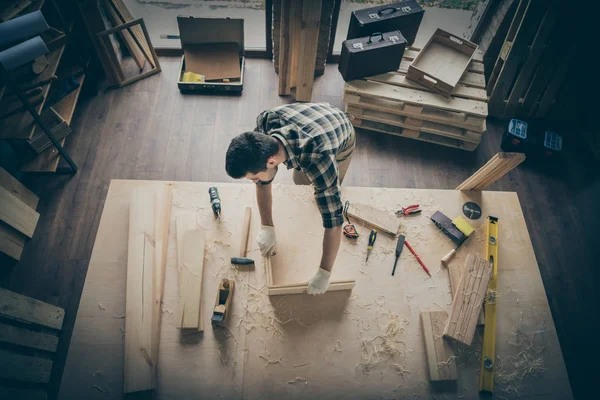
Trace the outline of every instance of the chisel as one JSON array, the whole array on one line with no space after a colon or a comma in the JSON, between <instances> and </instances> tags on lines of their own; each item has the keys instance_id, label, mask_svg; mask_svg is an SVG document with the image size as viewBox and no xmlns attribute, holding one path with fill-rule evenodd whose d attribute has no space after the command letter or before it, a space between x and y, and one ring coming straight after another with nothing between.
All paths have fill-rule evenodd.
<instances>
[{"instance_id":1,"label":"chisel","mask_svg":"<svg viewBox=\"0 0 600 400\"><path fill-rule=\"evenodd\" d=\"M399 235L395 252L395 260L392 272L392 276L394 276L395 271L397 263L402 251L404 244L405 240L405 236L403 235Z\"/></svg>"}]
</instances>

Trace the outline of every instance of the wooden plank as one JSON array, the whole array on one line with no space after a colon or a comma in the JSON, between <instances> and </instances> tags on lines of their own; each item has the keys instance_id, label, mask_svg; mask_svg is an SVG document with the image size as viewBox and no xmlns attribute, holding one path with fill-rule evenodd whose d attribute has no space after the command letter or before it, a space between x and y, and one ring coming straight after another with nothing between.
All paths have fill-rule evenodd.
<instances>
[{"instance_id":1,"label":"wooden plank","mask_svg":"<svg viewBox=\"0 0 600 400\"><path fill-rule=\"evenodd\" d=\"M179 216L176 221L176 230L177 252L177 264L179 272L181 271L180 266L182 262L183 258L183 254L184 232L192 230L196 230L197 228L194 215L188 215L186 216ZM202 309L202 305L203 301L200 295L198 317L198 324L197 331L204 331L204 321ZM179 274L179 285L181 288L181 274ZM181 304L181 298L178 303Z\"/></svg>"},{"instance_id":2,"label":"wooden plank","mask_svg":"<svg viewBox=\"0 0 600 400\"><path fill-rule=\"evenodd\" d=\"M154 389L156 385L155 372L157 360L151 358L153 330L160 328L153 322L153 314L155 241L155 192L149 189L139 188L133 192L130 205L129 234L127 260L126 317L124 371L124 393L130 393Z\"/></svg>"},{"instance_id":3,"label":"wooden plank","mask_svg":"<svg viewBox=\"0 0 600 400\"><path fill-rule=\"evenodd\" d=\"M448 316L447 311L425 311L420 313L422 329L422 334L425 341L425 347L430 381L453 381L457 379L457 372L456 363L454 360L454 353L451 347L443 338L443 329Z\"/></svg>"},{"instance_id":4,"label":"wooden plank","mask_svg":"<svg viewBox=\"0 0 600 400\"><path fill-rule=\"evenodd\" d=\"M56 352L58 341L58 336L30 330L17 327L0 322L0 342L27 347L39 350L42 350L50 352Z\"/></svg>"},{"instance_id":5,"label":"wooden plank","mask_svg":"<svg viewBox=\"0 0 600 400\"><path fill-rule=\"evenodd\" d=\"M299 58L295 97L297 101L309 102L312 98L312 94L319 35L321 16L322 0L302 0L302 21L300 33Z\"/></svg>"},{"instance_id":6,"label":"wooden plank","mask_svg":"<svg viewBox=\"0 0 600 400\"><path fill-rule=\"evenodd\" d=\"M5 170L0 167L0 187L2 187L25 203L31 208L35 210L37 207L39 200L38 196L33 193L20 182Z\"/></svg>"},{"instance_id":7,"label":"wooden plank","mask_svg":"<svg viewBox=\"0 0 600 400\"><path fill-rule=\"evenodd\" d=\"M290 1L283 0L280 4L281 8L281 17L279 49L278 71L279 75L279 84L278 95L289 95L291 92L291 81L290 70L295 67L291 64L293 48L293 34L292 27L290 24L290 6L292 6Z\"/></svg>"},{"instance_id":8,"label":"wooden plank","mask_svg":"<svg viewBox=\"0 0 600 400\"><path fill-rule=\"evenodd\" d=\"M2 187L0 187L0 221L4 222L30 238L33 236L40 214L11 193Z\"/></svg>"},{"instance_id":9,"label":"wooden plank","mask_svg":"<svg viewBox=\"0 0 600 400\"><path fill-rule=\"evenodd\" d=\"M300 34L302 23L302 1L282 0L288 2L289 12L290 16L289 21L290 26L289 31L289 40L291 64L288 68L289 76L289 86L295 88L297 84L297 80L299 59Z\"/></svg>"},{"instance_id":10,"label":"wooden plank","mask_svg":"<svg viewBox=\"0 0 600 400\"><path fill-rule=\"evenodd\" d=\"M0 350L0 374L0 378L17 380L26 382L39 383L47 383L50 377L52 366L52 360L27 356L2 350Z\"/></svg>"},{"instance_id":11,"label":"wooden plank","mask_svg":"<svg viewBox=\"0 0 600 400\"><path fill-rule=\"evenodd\" d=\"M182 258L178 260L178 266L180 274L179 303L179 307L176 322L176 326L181 329L198 329L200 317L200 303L202 288L202 279L204 259L205 239L205 232L202 230L195 229L193 230L184 230L182 238L178 236L178 242L183 240L182 249Z\"/></svg>"},{"instance_id":12,"label":"wooden plank","mask_svg":"<svg viewBox=\"0 0 600 400\"><path fill-rule=\"evenodd\" d=\"M481 190L488 186L509 172L525 160L526 156L522 153L498 153L469 178L459 185L455 190Z\"/></svg>"},{"instance_id":13,"label":"wooden plank","mask_svg":"<svg viewBox=\"0 0 600 400\"><path fill-rule=\"evenodd\" d=\"M127 30L119 31L119 35L122 39L122 41L138 67L140 70L144 68L144 65L146 60L142 51L137 45L133 38L131 33ZM108 17L113 25L114 26L120 25L127 22L120 18L120 17L109 1L110 0L103 0L104 9L106 12Z\"/></svg>"},{"instance_id":14,"label":"wooden plank","mask_svg":"<svg viewBox=\"0 0 600 400\"><path fill-rule=\"evenodd\" d=\"M10 226L0 221L0 251L15 260L19 261L26 241L26 236L22 234Z\"/></svg>"},{"instance_id":15,"label":"wooden plank","mask_svg":"<svg viewBox=\"0 0 600 400\"><path fill-rule=\"evenodd\" d=\"M492 270L490 263L485 259L476 254L472 257L467 257L465 264L464 272L461 277L458 289L454 297L450 314L443 331L444 337L450 338L467 345L471 344L473 339L483 301Z\"/></svg>"},{"instance_id":16,"label":"wooden plank","mask_svg":"<svg viewBox=\"0 0 600 400\"><path fill-rule=\"evenodd\" d=\"M29 297L25 296L0 288L0 314L1 316L25 322L40 325L61 331L64 317L64 310L60 308Z\"/></svg>"},{"instance_id":17,"label":"wooden plank","mask_svg":"<svg viewBox=\"0 0 600 400\"><path fill-rule=\"evenodd\" d=\"M351 200L350 205L348 210L348 214L352 219L357 220L369 226L395 237L398 233L400 226L400 222L395 215L379 210L367 204L353 203ZM352 222L356 224L353 220Z\"/></svg>"},{"instance_id":18,"label":"wooden plank","mask_svg":"<svg viewBox=\"0 0 600 400\"><path fill-rule=\"evenodd\" d=\"M458 286L460 282L461 277L464 270L464 265L472 262L471 260L467 260L464 264L458 263L452 263L448 265L448 269L450 282L450 287L452 296L454 297L458 290ZM478 321L478 325L485 325L485 321L484 310L482 309L480 313ZM472 253L468 253L467 258L472 257Z\"/></svg>"},{"instance_id":19,"label":"wooden plank","mask_svg":"<svg viewBox=\"0 0 600 400\"><path fill-rule=\"evenodd\" d=\"M468 99L446 97L436 94L412 89L404 88L400 89L396 87L379 83L357 80L349 82L345 86L345 92L360 95L366 95L391 100L395 100L414 105L435 108L468 114L480 117L487 117L487 103Z\"/></svg>"},{"instance_id":20,"label":"wooden plank","mask_svg":"<svg viewBox=\"0 0 600 400\"><path fill-rule=\"evenodd\" d=\"M303 285L280 287L273 286L268 287L268 296L284 295L305 294L309 285L305 284ZM327 291L328 292L347 290L352 290L355 286L355 281L348 282L344 282L332 281Z\"/></svg>"},{"instance_id":21,"label":"wooden plank","mask_svg":"<svg viewBox=\"0 0 600 400\"><path fill-rule=\"evenodd\" d=\"M11 388L0 387L0 399L21 400L47 400L47 394L44 390L40 389Z\"/></svg>"}]
</instances>

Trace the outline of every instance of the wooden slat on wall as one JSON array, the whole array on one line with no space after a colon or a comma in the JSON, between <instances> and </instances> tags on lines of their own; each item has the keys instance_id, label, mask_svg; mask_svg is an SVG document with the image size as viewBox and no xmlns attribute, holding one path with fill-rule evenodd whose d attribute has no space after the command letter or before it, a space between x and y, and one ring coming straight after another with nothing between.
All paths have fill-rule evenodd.
<instances>
[{"instance_id":1,"label":"wooden slat on wall","mask_svg":"<svg viewBox=\"0 0 600 400\"><path fill-rule=\"evenodd\" d=\"M10 226L0 221L0 252L1 252L18 261L20 259L26 240L26 236L16 230Z\"/></svg>"},{"instance_id":2,"label":"wooden slat on wall","mask_svg":"<svg viewBox=\"0 0 600 400\"><path fill-rule=\"evenodd\" d=\"M0 342L27 347L39 350L42 350L51 352L55 352L58 344L58 336L21 328L5 324L0 322Z\"/></svg>"},{"instance_id":3,"label":"wooden slat on wall","mask_svg":"<svg viewBox=\"0 0 600 400\"><path fill-rule=\"evenodd\" d=\"M0 220L11 226L26 236L30 238L32 237L39 219L39 213L4 188L0 187Z\"/></svg>"},{"instance_id":4,"label":"wooden slat on wall","mask_svg":"<svg viewBox=\"0 0 600 400\"><path fill-rule=\"evenodd\" d=\"M49 380L52 367L52 360L27 356L2 350L0 350L0 374L0 378L16 380L37 383L47 383Z\"/></svg>"},{"instance_id":5,"label":"wooden slat on wall","mask_svg":"<svg viewBox=\"0 0 600 400\"><path fill-rule=\"evenodd\" d=\"M457 379L457 369L453 351L449 344L443 339L443 329L448 316L447 311L426 311L420 313L422 327L430 379L432 381L448 381Z\"/></svg>"},{"instance_id":6,"label":"wooden slat on wall","mask_svg":"<svg viewBox=\"0 0 600 400\"><path fill-rule=\"evenodd\" d=\"M25 322L32 323L51 328L61 330L64 317L64 310L60 308L28 297L0 288L0 315L9 318Z\"/></svg>"},{"instance_id":7,"label":"wooden slat on wall","mask_svg":"<svg viewBox=\"0 0 600 400\"><path fill-rule=\"evenodd\" d=\"M298 63L297 65L298 71L296 79L296 92L295 96L297 101L303 101L307 102L311 101L314 78L315 65L317 53L321 16L322 0L302 0L302 21L300 33L300 41L298 55ZM292 64L292 68L297 67Z\"/></svg>"},{"instance_id":8,"label":"wooden slat on wall","mask_svg":"<svg viewBox=\"0 0 600 400\"><path fill-rule=\"evenodd\" d=\"M30 207L35 210L39 202L38 196L33 193L20 182L5 170L0 167L0 187L2 187L14 195Z\"/></svg>"}]
</instances>

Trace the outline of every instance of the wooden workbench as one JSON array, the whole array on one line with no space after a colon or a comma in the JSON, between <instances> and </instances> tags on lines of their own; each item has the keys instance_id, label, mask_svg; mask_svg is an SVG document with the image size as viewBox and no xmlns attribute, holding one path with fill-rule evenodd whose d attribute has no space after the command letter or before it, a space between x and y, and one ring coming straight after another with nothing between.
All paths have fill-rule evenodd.
<instances>
[{"instance_id":1,"label":"wooden workbench","mask_svg":"<svg viewBox=\"0 0 600 400\"><path fill-rule=\"evenodd\" d=\"M391 274L395 241L380 233L368 263L364 262L369 228L357 226L361 236L356 243L343 239L333 275L334 279L356 278L354 291L331 292L321 296L267 296L263 264L255 242L260 225L253 184L218 184L223 206L222 223L218 225L210 209L206 183L139 181L117 181L111 183L98 231L81 300L60 391L60 399L122 399L128 216L131 193L134 187L172 185L173 198L158 366L159 399L240 398L400 398L418 395L422 398L477 398L480 340L479 333L471 348L457 349L458 382L452 389L430 386L418 312L425 310L450 310L451 299L448 272L439 261L454 245L427 218L437 209L452 217L459 215L462 203L471 199L482 205L484 217L470 222L477 231L460 249L453 263L462 263L469 251L484 252L485 217L489 212L500 219L499 261L496 394L501 398L572 398L566 370L533 249L516 193L503 192L463 193L457 191L366 188L343 188L344 200L369 204L390 212L408 204L421 203L423 214L403 218L403 232L433 274L428 278L409 251L404 249L394 278ZM290 271L279 277L307 280L318 266L322 237L321 220L309 187L274 185L274 214L280 253L284 253ZM178 278L174 221L179 214L194 218L207 233L203 288L204 333L181 336L174 321L178 305ZM228 328L213 329L209 323L218 283L223 276L237 280ZM233 269L227 260L239 250L241 222L246 205L254 207L248 256L257 260L255 269ZM510 373L524 378L510 380Z\"/></svg>"}]
</instances>

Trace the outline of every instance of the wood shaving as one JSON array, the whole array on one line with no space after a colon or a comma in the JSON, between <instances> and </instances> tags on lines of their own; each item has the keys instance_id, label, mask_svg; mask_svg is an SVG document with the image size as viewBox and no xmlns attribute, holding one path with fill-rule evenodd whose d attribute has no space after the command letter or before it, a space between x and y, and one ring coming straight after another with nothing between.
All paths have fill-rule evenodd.
<instances>
[{"instance_id":1,"label":"wood shaving","mask_svg":"<svg viewBox=\"0 0 600 400\"><path fill-rule=\"evenodd\" d=\"M334 348L334 351L341 352L342 352L341 345L341 341L339 340L338 339Z\"/></svg>"},{"instance_id":2,"label":"wood shaving","mask_svg":"<svg viewBox=\"0 0 600 400\"><path fill-rule=\"evenodd\" d=\"M123 319L127 316L124 315L121 315L113 314L113 318L119 319Z\"/></svg>"},{"instance_id":3,"label":"wood shaving","mask_svg":"<svg viewBox=\"0 0 600 400\"><path fill-rule=\"evenodd\" d=\"M267 356L259 355L259 359L260 358L266 361L266 362L265 366L273 364L281 364L282 358L282 356L281 355L279 359L272 359Z\"/></svg>"},{"instance_id":4,"label":"wood shaving","mask_svg":"<svg viewBox=\"0 0 600 400\"><path fill-rule=\"evenodd\" d=\"M106 309L106 307L100 302L98 302L98 305L101 310L105 311Z\"/></svg>"},{"instance_id":5,"label":"wood shaving","mask_svg":"<svg viewBox=\"0 0 600 400\"><path fill-rule=\"evenodd\" d=\"M300 377L296 377L294 380L290 381L288 381L288 384L294 384L299 382L302 383L302 382L306 385L308 384L308 380L305 378Z\"/></svg>"}]
</instances>

